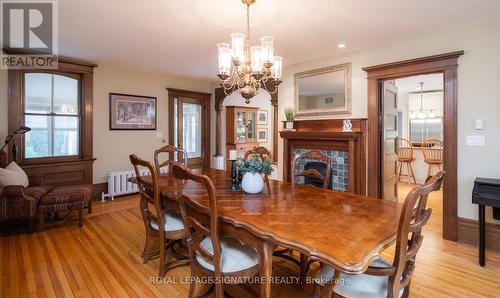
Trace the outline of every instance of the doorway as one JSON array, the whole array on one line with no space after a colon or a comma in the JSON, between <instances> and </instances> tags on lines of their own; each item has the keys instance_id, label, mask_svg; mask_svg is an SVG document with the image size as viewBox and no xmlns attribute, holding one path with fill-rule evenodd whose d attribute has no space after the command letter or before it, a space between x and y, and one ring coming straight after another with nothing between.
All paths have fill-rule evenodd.
<instances>
[{"instance_id":1,"label":"doorway","mask_svg":"<svg viewBox=\"0 0 500 298\"><path fill-rule=\"evenodd\" d=\"M399 163L389 160L397 156L395 142L397 136L394 131L386 131L385 120L384 87L386 81L412 76L441 73L443 77L443 94L444 98L443 113L443 126L444 130L443 141L443 166L446 171L446 175L443 186L443 223L442 228L443 238L448 240L457 241L458 237L457 194L457 78L458 58L465 52L460 51L449 53L402 61L362 68L368 75L368 195L374 197L383 198L384 190L397 180L389 176L389 171L383 168L387 165L396 168ZM394 138L389 141L389 146L385 146L385 140L386 134ZM393 198L397 193L397 188L394 188ZM397 113L397 109L386 113ZM384 154L389 156L386 160ZM393 126L398 126L396 121ZM392 107L398 107L393 103Z\"/></svg>"},{"instance_id":2,"label":"doorway","mask_svg":"<svg viewBox=\"0 0 500 298\"><path fill-rule=\"evenodd\" d=\"M209 167L210 145L210 100L211 94L198 92L174 89L169 89L169 126L169 144L175 146L180 149L184 149L187 153L188 159L188 167L195 168Z\"/></svg>"}]
</instances>

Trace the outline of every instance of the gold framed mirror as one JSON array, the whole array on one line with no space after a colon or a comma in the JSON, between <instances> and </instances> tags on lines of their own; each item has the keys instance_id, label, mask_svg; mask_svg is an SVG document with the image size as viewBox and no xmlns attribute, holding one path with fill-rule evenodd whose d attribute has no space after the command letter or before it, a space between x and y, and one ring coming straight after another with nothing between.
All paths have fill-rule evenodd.
<instances>
[{"instance_id":1,"label":"gold framed mirror","mask_svg":"<svg viewBox=\"0 0 500 298\"><path fill-rule=\"evenodd\" d=\"M297 117L331 115L351 115L351 103L352 99L351 78L351 62L303 72L295 74L295 105Z\"/></svg>"}]
</instances>

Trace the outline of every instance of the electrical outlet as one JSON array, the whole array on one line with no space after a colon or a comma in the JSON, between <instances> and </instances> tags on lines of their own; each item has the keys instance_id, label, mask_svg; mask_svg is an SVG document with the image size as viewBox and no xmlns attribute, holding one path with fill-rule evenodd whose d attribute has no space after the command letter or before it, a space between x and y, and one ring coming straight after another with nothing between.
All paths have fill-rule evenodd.
<instances>
[{"instance_id":1,"label":"electrical outlet","mask_svg":"<svg viewBox=\"0 0 500 298\"><path fill-rule=\"evenodd\" d=\"M471 136L466 136L466 145L469 146L484 146L485 144L485 137L481 135L469 135Z\"/></svg>"}]
</instances>

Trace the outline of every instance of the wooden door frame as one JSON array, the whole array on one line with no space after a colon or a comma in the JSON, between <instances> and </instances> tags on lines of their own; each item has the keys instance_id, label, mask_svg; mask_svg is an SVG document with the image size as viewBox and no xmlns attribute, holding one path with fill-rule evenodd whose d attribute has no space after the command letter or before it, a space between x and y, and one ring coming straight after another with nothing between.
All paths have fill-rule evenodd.
<instances>
[{"instance_id":1,"label":"wooden door frame","mask_svg":"<svg viewBox=\"0 0 500 298\"><path fill-rule=\"evenodd\" d=\"M172 88L167 88L168 94L168 120L169 126L168 130L169 132L168 136L169 138L168 142L170 145L174 145L174 132L173 128L175 127L174 122L174 111L173 107L174 97L183 97L199 99L203 100L203 108L204 112L203 117L203 136L203 148L204 158L203 167L207 168L210 167L211 148L210 143L211 138L210 131L211 116L210 113L211 94L202 92L185 90L178 89Z\"/></svg>"},{"instance_id":2,"label":"wooden door frame","mask_svg":"<svg viewBox=\"0 0 500 298\"><path fill-rule=\"evenodd\" d=\"M417 75L437 73L443 73L444 79L444 156L443 162L446 175L443 186L443 239L458 241L457 188L457 78L458 58L465 52L457 51L453 52L374 66L362 68L367 72L368 88L368 196L381 198L381 159L382 145L381 134L383 127L381 120L381 103L379 81Z\"/></svg>"}]
</instances>

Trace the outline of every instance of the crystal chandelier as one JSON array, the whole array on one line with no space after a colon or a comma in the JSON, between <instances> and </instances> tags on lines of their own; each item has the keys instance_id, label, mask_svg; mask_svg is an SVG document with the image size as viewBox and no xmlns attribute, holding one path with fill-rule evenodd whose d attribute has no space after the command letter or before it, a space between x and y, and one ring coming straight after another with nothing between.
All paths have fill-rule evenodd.
<instances>
[{"instance_id":1,"label":"crystal chandelier","mask_svg":"<svg viewBox=\"0 0 500 298\"><path fill-rule=\"evenodd\" d=\"M226 95L228 95L234 91L239 89L242 96L247 104L250 103L250 99L258 94L259 87L262 87L271 94L276 93L281 82L280 79L282 75L282 62L283 58L279 56L274 56L273 37L269 36L265 36L260 39L262 45L257 45L251 46L250 35L250 26L249 13L250 5L256 2L256 0L241 0L247 7L247 33L245 42L245 35L241 33L231 33L231 46L227 43L218 43L218 77L220 78L222 86Z\"/></svg>"}]
</instances>

